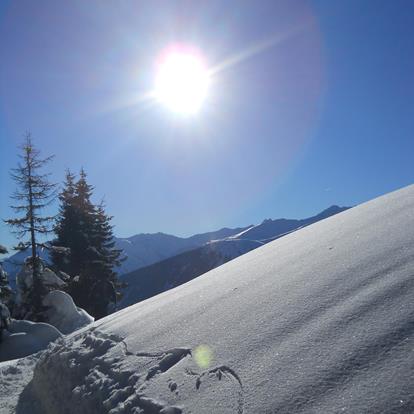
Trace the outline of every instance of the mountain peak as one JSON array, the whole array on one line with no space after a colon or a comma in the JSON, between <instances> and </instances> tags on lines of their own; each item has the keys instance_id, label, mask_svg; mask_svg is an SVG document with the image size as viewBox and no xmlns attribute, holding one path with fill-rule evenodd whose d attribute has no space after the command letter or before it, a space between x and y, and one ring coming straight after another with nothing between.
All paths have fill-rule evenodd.
<instances>
[{"instance_id":1,"label":"mountain peak","mask_svg":"<svg viewBox=\"0 0 414 414\"><path fill-rule=\"evenodd\" d=\"M342 207L337 205L331 205L331 206L321 212L314 217L326 217L337 214L350 208L352 208L346 206Z\"/></svg>"}]
</instances>

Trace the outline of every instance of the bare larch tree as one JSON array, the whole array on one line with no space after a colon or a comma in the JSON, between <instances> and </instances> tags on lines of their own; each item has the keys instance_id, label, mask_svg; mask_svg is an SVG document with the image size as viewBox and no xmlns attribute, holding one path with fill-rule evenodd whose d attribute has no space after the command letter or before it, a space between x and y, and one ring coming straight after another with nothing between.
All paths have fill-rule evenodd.
<instances>
[{"instance_id":1,"label":"bare larch tree","mask_svg":"<svg viewBox=\"0 0 414 414\"><path fill-rule=\"evenodd\" d=\"M31 249L31 266L33 279L32 316L36 319L41 313L42 307L43 285L40 278L40 261L38 253L38 248L45 245L39 242L39 236L50 233L54 216L43 215L45 209L54 199L56 195L56 184L50 182L49 177L50 173L41 173L42 168L52 160L53 156L41 158L40 153L33 145L30 133L26 133L24 142L21 147L20 161L17 167L11 170L11 176L17 185L17 189L11 197L17 204L10 207L21 217L4 220L6 223L13 227L13 231L21 242L14 249L21 250ZM27 240L23 240L26 236L30 236Z\"/></svg>"}]
</instances>

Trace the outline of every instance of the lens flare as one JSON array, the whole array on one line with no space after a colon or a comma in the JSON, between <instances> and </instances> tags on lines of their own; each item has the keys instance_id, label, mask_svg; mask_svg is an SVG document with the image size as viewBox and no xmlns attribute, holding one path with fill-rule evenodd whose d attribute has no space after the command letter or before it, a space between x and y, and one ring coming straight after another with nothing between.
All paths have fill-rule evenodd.
<instances>
[{"instance_id":1,"label":"lens flare","mask_svg":"<svg viewBox=\"0 0 414 414\"><path fill-rule=\"evenodd\" d=\"M206 345L200 345L195 349L194 354L194 358L199 367L204 369L208 368L211 364L213 360L213 353L211 349L211 348Z\"/></svg>"},{"instance_id":2,"label":"lens flare","mask_svg":"<svg viewBox=\"0 0 414 414\"><path fill-rule=\"evenodd\" d=\"M185 114L194 114L200 109L207 95L209 83L209 75L202 58L197 54L191 51L179 50L173 50L166 53L160 62L155 80L155 95L158 100L174 112Z\"/></svg>"}]
</instances>

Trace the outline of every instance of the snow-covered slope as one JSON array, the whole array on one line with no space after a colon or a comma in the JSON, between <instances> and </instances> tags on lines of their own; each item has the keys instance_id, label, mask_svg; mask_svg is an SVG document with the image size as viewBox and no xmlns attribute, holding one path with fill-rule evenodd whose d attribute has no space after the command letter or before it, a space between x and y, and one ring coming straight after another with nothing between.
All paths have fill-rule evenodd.
<instances>
[{"instance_id":1,"label":"snow-covered slope","mask_svg":"<svg viewBox=\"0 0 414 414\"><path fill-rule=\"evenodd\" d=\"M154 264L123 275L122 280L127 285L123 290L123 296L118 306L118 310L180 285L239 256L291 232L348 209L348 207L332 206L319 214L302 220L290 219L265 220L260 225L250 226L238 233L221 240L214 240L196 249L190 250Z\"/></svg>"},{"instance_id":2,"label":"snow-covered slope","mask_svg":"<svg viewBox=\"0 0 414 414\"><path fill-rule=\"evenodd\" d=\"M20 395L17 412L21 414L29 413L220 413L414 413L414 185L307 227L246 254L186 284L111 315L43 353L35 368L33 380Z\"/></svg>"}]
</instances>

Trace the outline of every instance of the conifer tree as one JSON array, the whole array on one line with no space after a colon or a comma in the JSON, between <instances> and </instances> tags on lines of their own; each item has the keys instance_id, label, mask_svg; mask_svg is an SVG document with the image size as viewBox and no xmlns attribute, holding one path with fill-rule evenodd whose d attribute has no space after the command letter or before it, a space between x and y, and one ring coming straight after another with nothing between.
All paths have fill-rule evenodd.
<instances>
[{"instance_id":1,"label":"conifer tree","mask_svg":"<svg viewBox=\"0 0 414 414\"><path fill-rule=\"evenodd\" d=\"M40 153L33 145L30 133L26 133L24 142L21 148L22 152L19 156L21 160L16 168L12 169L11 176L17 185L17 190L13 193L12 198L17 201L16 205L11 206L14 211L22 216L18 218L12 218L4 221L13 228L17 237L21 240L28 236L27 240L21 241L15 249L22 250L31 249L31 267L33 282L33 289L31 294L32 318L39 318L42 310L42 299L45 292L40 279L40 271L41 267L40 260L38 253L38 247L45 245L39 242L39 236L47 234L51 232L51 226L54 216L44 216L42 210L52 202L55 196L55 184L50 182L49 178L50 174L41 172L44 166L52 160L53 156L41 158Z\"/></svg>"},{"instance_id":2,"label":"conifer tree","mask_svg":"<svg viewBox=\"0 0 414 414\"><path fill-rule=\"evenodd\" d=\"M105 316L110 302L116 302L117 288L119 287L116 274L112 269L120 263L119 259L121 252L114 247L112 227L110 223L111 217L106 215L103 204L95 205L91 200L94 188L88 183L85 171L81 169L79 179L76 183L73 175L68 172L63 190L59 197L61 202L59 216L55 230L57 237L56 243L69 249L69 254L63 258L58 254L51 256L55 267L67 273L72 277L68 289L76 304L84 309L97 318Z\"/></svg>"},{"instance_id":3,"label":"conifer tree","mask_svg":"<svg viewBox=\"0 0 414 414\"><path fill-rule=\"evenodd\" d=\"M98 318L102 317L106 315L110 303L116 303L117 299L117 290L120 286L113 268L120 265L121 261L120 258L122 251L115 248L115 243L113 233L113 226L109 223L113 218L105 213L105 207L102 201L96 208L92 248L94 256L93 267L90 272L94 279L91 285L90 308L93 315Z\"/></svg>"},{"instance_id":4,"label":"conifer tree","mask_svg":"<svg viewBox=\"0 0 414 414\"><path fill-rule=\"evenodd\" d=\"M86 279L86 272L94 259L93 244L93 238L96 209L91 200L94 188L86 180L87 176L82 167L79 178L75 185L74 205L77 215L78 222L72 243L73 245L71 259L76 269L76 274L81 275Z\"/></svg>"},{"instance_id":5,"label":"conifer tree","mask_svg":"<svg viewBox=\"0 0 414 414\"><path fill-rule=\"evenodd\" d=\"M59 211L56 220L54 231L57 237L52 243L55 246L69 246L73 247L74 235L79 221L76 209L74 205L75 189L75 175L68 170L67 169L63 189L58 197L60 202ZM51 260L55 267L64 272L70 275L74 275L78 273L72 260L70 260L71 248L66 249L68 250L52 250L51 255Z\"/></svg>"},{"instance_id":6,"label":"conifer tree","mask_svg":"<svg viewBox=\"0 0 414 414\"><path fill-rule=\"evenodd\" d=\"M54 267L70 275L70 280L68 290L77 305L84 308L87 304L87 291L85 288L88 284L85 279L88 278L87 273L91 259L89 250L93 231L94 214L95 210L91 200L93 189L86 181L86 173L81 169L79 180L75 181L75 176L68 170L66 174L66 178L63 189L59 196L60 206L55 228L56 238L55 243L68 249L65 255L58 251L52 254L52 260Z\"/></svg>"}]
</instances>

